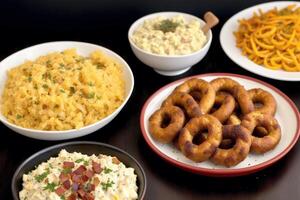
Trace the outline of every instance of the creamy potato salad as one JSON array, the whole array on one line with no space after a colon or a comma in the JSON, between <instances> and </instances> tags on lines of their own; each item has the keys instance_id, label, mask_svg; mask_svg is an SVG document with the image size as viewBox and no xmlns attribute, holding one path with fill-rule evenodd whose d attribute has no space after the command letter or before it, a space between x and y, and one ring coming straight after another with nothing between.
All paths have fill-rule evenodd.
<instances>
[{"instance_id":1,"label":"creamy potato salad","mask_svg":"<svg viewBox=\"0 0 300 200\"><path fill-rule=\"evenodd\" d=\"M136 181L137 177L134 173L134 168L128 168L115 157L100 154L99 156L94 155L90 156L75 152L74 153L70 153L65 150L61 150L58 157L52 157L46 162L41 163L35 170L23 175L23 189L19 194L20 200L76 200L80 199L87 200L132 200L138 198Z\"/></svg>"},{"instance_id":2,"label":"creamy potato salad","mask_svg":"<svg viewBox=\"0 0 300 200\"><path fill-rule=\"evenodd\" d=\"M135 30L131 38L132 41L140 48L144 50L155 54L164 55L184 55L192 53L200 49L204 46L207 41L206 36L201 29L200 22L196 20L186 21L182 15L178 15L171 18L166 18L162 16L156 18L145 20L143 24Z\"/></svg>"}]
</instances>

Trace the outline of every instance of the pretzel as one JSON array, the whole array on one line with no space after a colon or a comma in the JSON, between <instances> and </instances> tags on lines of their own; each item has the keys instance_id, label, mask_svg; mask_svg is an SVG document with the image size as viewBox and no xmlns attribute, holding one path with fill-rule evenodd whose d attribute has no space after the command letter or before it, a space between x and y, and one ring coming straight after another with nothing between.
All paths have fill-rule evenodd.
<instances>
[{"instance_id":1,"label":"pretzel","mask_svg":"<svg viewBox=\"0 0 300 200\"><path fill-rule=\"evenodd\" d=\"M243 86L242 86L237 82L229 78L217 78L210 82L216 93L219 91L224 91L228 92L234 96L238 103L240 108L241 108L242 114L247 114L253 111L254 110L254 106L247 92L244 88Z\"/></svg>"},{"instance_id":2,"label":"pretzel","mask_svg":"<svg viewBox=\"0 0 300 200\"><path fill-rule=\"evenodd\" d=\"M196 118L191 119L180 132L178 142L179 147L183 154L188 158L196 162L201 162L206 160L210 158L220 144L222 137L222 124L214 117L210 115L203 115ZM197 145L193 143L193 139L199 132L207 130L208 134L206 140L201 143Z\"/></svg>"},{"instance_id":3,"label":"pretzel","mask_svg":"<svg viewBox=\"0 0 300 200\"><path fill-rule=\"evenodd\" d=\"M150 132L154 138L160 142L164 143L168 143L172 141L175 138L182 128L184 124L185 118L183 111L179 108L175 106L165 106L154 112L149 119L149 126Z\"/></svg>"},{"instance_id":4,"label":"pretzel","mask_svg":"<svg viewBox=\"0 0 300 200\"><path fill-rule=\"evenodd\" d=\"M175 88L174 92L182 92L187 93L194 97L194 99L198 100L198 104L201 112L201 114L207 114L214 104L215 100L215 92L211 85L207 82L207 81L195 78L193 78L186 81L180 85Z\"/></svg>"},{"instance_id":5,"label":"pretzel","mask_svg":"<svg viewBox=\"0 0 300 200\"><path fill-rule=\"evenodd\" d=\"M223 149L220 147L217 148L216 151L211 158L212 162L218 165L223 165L227 167L235 166L246 158L249 152L251 144L251 135L249 131L245 128L239 125L235 126L236 125L227 125L222 127L222 134L223 140L226 139L230 139L235 141L235 142L234 146L227 149Z\"/></svg>"},{"instance_id":6,"label":"pretzel","mask_svg":"<svg viewBox=\"0 0 300 200\"><path fill-rule=\"evenodd\" d=\"M253 133L255 128L259 126L260 126L266 129L268 134L263 136L264 137L258 137L252 134L252 140L251 151L255 152L256 153L261 154L271 150L274 149L279 142L281 137L281 130L279 125L277 121L273 116L260 113L261 112L252 112L245 116L242 121L241 124L243 126L247 129L252 133Z\"/></svg>"}]
</instances>

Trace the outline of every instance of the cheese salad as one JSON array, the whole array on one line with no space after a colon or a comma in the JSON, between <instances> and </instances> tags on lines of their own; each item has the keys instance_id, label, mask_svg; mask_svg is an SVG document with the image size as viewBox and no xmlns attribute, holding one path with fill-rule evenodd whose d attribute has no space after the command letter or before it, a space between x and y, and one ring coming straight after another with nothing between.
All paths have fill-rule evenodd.
<instances>
[{"instance_id":1,"label":"cheese salad","mask_svg":"<svg viewBox=\"0 0 300 200\"><path fill-rule=\"evenodd\" d=\"M68 49L61 52L55 52L38 58L34 61L28 61L8 71L8 76L3 93L1 103L1 109L2 113L10 122L23 127L42 130L61 130L78 129L82 127L96 122L109 115L121 105L124 100L125 92L125 85L120 64L112 58L99 51L92 52L89 57L84 57L77 54L75 49Z\"/></svg>"},{"instance_id":2,"label":"cheese salad","mask_svg":"<svg viewBox=\"0 0 300 200\"><path fill-rule=\"evenodd\" d=\"M133 200L138 198L137 189L137 177L134 172L134 168L128 168L115 157L100 154L99 156L94 155L90 156L75 152L74 153L70 153L63 149L59 154L58 157L52 157L46 162L41 163L37 168L27 174L23 174L23 188L19 193L20 200L75 200L79 199L94 200Z\"/></svg>"},{"instance_id":3,"label":"cheese salad","mask_svg":"<svg viewBox=\"0 0 300 200\"><path fill-rule=\"evenodd\" d=\"M134 43L140 48L148 52L161 55L183 55L190 54L200 49L204 46L207 41L206 36L201 29L200 22L196 20L186 21L182 15L178 15L171 18L166 18L161 16L156 18L145 20L143 24L135 30L131 38Z\"/></svg>"}]
</instances>

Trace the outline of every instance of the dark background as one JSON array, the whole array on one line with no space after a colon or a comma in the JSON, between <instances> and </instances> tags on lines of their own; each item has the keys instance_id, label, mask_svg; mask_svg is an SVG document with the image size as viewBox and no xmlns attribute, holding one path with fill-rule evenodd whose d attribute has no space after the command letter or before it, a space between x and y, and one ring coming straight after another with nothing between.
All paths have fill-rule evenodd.
<instances>
[{"instance_id":1,"label":"dark background","mask_svg":"<svg viewBox=\"0 0 300 200\"><path fill-rule=\"evenodd\" d=\"M242 74L254 77L267 82L279 88L285 93L300 107L299 83L283 82L260 77L242 69L229 60L223 52L218 39L220 30L224 22L235 13L247 7L268 1L214 0L120 0L26 0L22 1L10 0L0 0L0 60L19 50L39 43L63 40L90 42L104 46L114 51L120 55L128 62L132 69L135 77L135 88L133 94L128 103L116 119L104 128L88 136L76 140L82 140L99 141L111 144L124 149L140 161L146 172L148 180L148 188L145 199L170 199L174 200L195 199L246 199L300 199L300 155L299 142L287 156L271 167L255 174L237 178L212 178L196 175L183 171L172 166L161 159L147 146L142 137L139 125L139 118L142 105L151 94L164 85L170 82L186 76L211 72L228 72ZM207 56L191 70L181 76L173 77L160 76L137 60L130 49L127 37L129 26L137 19L147 14L160 11L181 11L203 17L204 11L212 10L220 19L220 24L213 31L213 42ZM29 156L37 151L60 142L39 141L27 138L17 134L0 124L0 200L6 200L11 199L10 183L13 174L18 165Z\"/></svg>"}]
</instances>

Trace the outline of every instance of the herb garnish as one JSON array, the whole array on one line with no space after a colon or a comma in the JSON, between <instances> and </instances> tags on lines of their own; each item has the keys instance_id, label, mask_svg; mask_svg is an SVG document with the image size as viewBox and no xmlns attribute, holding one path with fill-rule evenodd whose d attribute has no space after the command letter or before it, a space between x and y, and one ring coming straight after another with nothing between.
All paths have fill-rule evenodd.
<instances>
[{"instance_id":1,"label":"herb garnish","mask_svg":"<svg viewBox=\"0 0 300 200\"><path fill-rule=\"evenodd\" d=\"M70 94L72 95L76 92L75 87L70 87Z\"/></svg>"},{"instance_id":2,"label":"herb garnish","mask_svg":"<svg viewBox=\"0 0 300 200\"><path fill-rule=\"evenodd\" d=\"M103 190L107 191L110 186L111 188L114 183L113 181L109 180L108 179L107 183L102 183L104 182L101 183L102 187Z\"/></svg>"},{"instance_id":3,"label":"herb garnish","mask_svg":"<svg viewBox=\"0 0 300 200\"><path fill-rule=\"evenodd\" d=\"M96 69L102 69L106 67L105 65L101 63L97 63L96 67L98 68Z\"/></svg>"},{"instance_id":4,"label":"herb garnish","mask_svg":"<svg viewBox=\"0 0 300 200\"><path fill-rule=\"evenodd\" d=\"M93 86L95 85L91 82L89 82L88 84L89 86Z\"/></svg>"},{"instance_id":5,"label":"herb garnish","mask_svg":"<svg viewBox=\"0 0 300 200\"><path fill-rule=\"evenodd\" d=\"M64 93L66 92L62 89L60 89L61 94L62 93Z\"/></svg>"},{"instance_id":6,"label":"herb garnish","mask_svg":"<svg viewBox=\"0 0 300 200\"><path fill-rule=\"evenodd\" d=\"M17 120L18 119L22 118L22 116L18 114L16 116Z\"/></svg>"},{"instance_id":7,"label":"herb garnish","mask_svg":"<svg viewBox=\"0 0 300 200\"><path fill-rule=\"evenodd\" d=\"M37 182L42 182L50 173L49 167L48 169L47 167L46 171L41 174L34 177Z\"/></svg>"},{"instance_id":8,"label":"herb garnish","mask_svg":"<svg viewBox=\"0 0 300 200\"><path fill-rule=\"evenodd\" d=\"M156 25L155 29L160 30L165 33L168 32L174 32L179 25L179 23L177 22L173 22L173 21L169 19L164 19L166 20L162 20L158 25Z\"/></svg>"},{"instance_id":9,"label":"herb garnish","mask_svg":"<svg viewBox=\"0 0 300 200\"><path fill-rule=\"evenodd\" d=\"M72 172L72 169L68 168L64 168L62 171L63 174L68 174Z\"/></svg>"},{"instance_id":10,"label":"herb garnish","mask_svg":"<svg viewBox=\"0 0 300 200\"><path fill-rule=\"evenodd\" d=\"M29 76L28 78L28 82L31 82L32 80L32 76Z\"/></svg>"},{"instance_id":11,"label":"herb garnish","mask_svg":"<svg viewBox=\"0 0 300 200\"><path fill-rule=\"evenodd\" d=\"M105 167L103 171L104 171L105 174L107 174L113 171L112 170L112 169Z\"/></svg>"},{"instance_id":12,"label":"herb garnish","mask_svg":"<svg viewBox=\"0 0 300 200\"><path fill-rule=\"evenodd\" d=\"M82 158L75 160L75 163L79 163L84 161L84 159Z\"/></svg>"},{"instance_id":13,"label":"herb garnish","mask_svg":"<svg viewBox=\"0 0 300 200\"><path fill-rule=\"evenodd\" d=\"M58 185L56 184L52 182L53 183L49 183L42 189L46 190L50 190L48 191L54 192L55 191L55 187Z\"/></svg>"},{"instance_id":14,"label":"herb garnish","mask_svg":"<svg viewBox=\"0 0 300 200\"><path fill-rule=\"evenodd\" d=\"M47 84L43 84L43 86L41 86L45 89L48 89L48 85Z\"/></svg>"},{"instance_id":15,"label":"herb garnish","mask_svg":"<svg viewBox=\"0 0 300 200\"><path fill-rule=\"evenodd\" d=\"M87 98L90 99L95 97L95 93L94 92L90 92L89 94L88 92Z\"/></svg>"}]
</instances>

